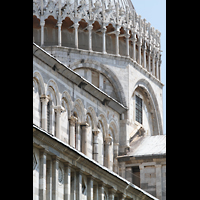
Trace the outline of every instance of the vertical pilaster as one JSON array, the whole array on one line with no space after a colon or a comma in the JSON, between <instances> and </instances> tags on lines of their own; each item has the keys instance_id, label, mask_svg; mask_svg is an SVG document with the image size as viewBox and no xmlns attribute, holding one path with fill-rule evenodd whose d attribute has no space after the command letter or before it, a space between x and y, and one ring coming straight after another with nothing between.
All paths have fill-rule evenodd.
<instances>
[{"instance_id":1,"label":"vertical pilaster","mask_svg":"<svg viewBox=\"0 0 200 200\"><path fill-rule=\"evenodd\" d=\"M72 173L71 171L71 200L76 200L76 174L74 170Z\"/></svg>"},{"instance_id":2,"label":"vertical pilaster","mask_svg":"<svg viewBox=\"0 0 200 200\"><path fill-rule=\"evenodd\" d=\"M52 200L57 200L58 198L58 172L59 162L57 156L52 156Z\"/></svg>"},{"instance_id":3,"label":"vertical pilaster","mask_svg":"<svg viewBox=\"0 0 200 200\"><path fill-rule=\"evenodd\" d=\"M44 149L43 149L41 150L40 151L40 164L39 179L39 196L40 200L46 200L46 153Z\"/></svg>"},{"instance_id":4,"label":"vertical pilaster","mask_svg":"<svg viewBox=\"0 0 200 200\"><path fill-rule=\"evenodd\" d=\"M98 186L98 200L104 200L104 184L103 183L99 183Z\"/></svg>"},{"instance_id":5,"label":"vertical pilaster","mask_svg":"<svg viewBox=\"0 0 200 200\"><path fill-rule=\"evenodd\" d=\"M93 200L93 179L91 175L87 176L87 200Z\"/></svg>"},{"instance_id":6,"label":"vertical pilaster","mask_svg":"<svg viewBox=\"0 0 200 200\"><path fill-rule=\"evenodd\" d=\"M94 200L98 200L99 199L98 194L99 193L98 188L98 183L94 184L96 185L93 184L94 197L93 195L94 199Z\"/></svg>"},{"instance_id":7,"label":"vertical pilaster","mask_svg":"<svg viewBox=\"0 0 200 200\"><path fill-rule=\"evenodd\" d=\"M47 166L46 175L46 199L48 200L52 200L52 160L47 160L46 168Z\"/></svg>"},{"instance_id":8,"label":"vertical pilaster","mask_svg":"<svg viewBox=\"0 0 200 200\"><path fill-rule=\"evenodd\" d=\"M47 104L49 100L49 97L44 95L41 95L40 98L42 105L42 128L47 131Z\"/></svg>"},{"instance_id":9,"label":"vertical pilaster","mask_svg":"<svg viewBox=\"0 0 200 200\"><path fill-rule=\"evenodd\" d=\"M76 173L76 200L82 200L82 175L81 171L77 170Z\"/></svg>"},{"instance_id":10,"label":"vertical pilaster","mask_svg":"<svg viewBox=\"0 0 200 200\"><path fill-rule=\"evenodd\" d=\"M102 40L103 44L102 53L104 54L108 53L106 51L106 34L105 36L106 32L107 28L106 27L103 23L102 30L102 38L103 42Z\"/></svg>"},{"instance_id":11,"label":"vertical pilaster","mask_svg":"<svg viewBox=\"0 0 200 200\"><path fill-rule=\"evenodd\" d=\"M65 164L64 169L64 200L71 200L70 193L71 195L71 165L67 164Z\"/></svg>"}]
</instances>

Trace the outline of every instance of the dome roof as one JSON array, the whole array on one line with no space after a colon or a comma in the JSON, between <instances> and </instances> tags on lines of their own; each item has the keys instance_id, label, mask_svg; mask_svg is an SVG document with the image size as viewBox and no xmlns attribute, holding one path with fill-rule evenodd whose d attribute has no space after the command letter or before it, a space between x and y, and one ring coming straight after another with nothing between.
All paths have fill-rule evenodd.
<instances>
[{"instance_id":1,"label":"dome roof","mask_svg":"<svg viewBox=\"0 0 200 200\"><path fill-rule=\"evenodd\" d=\"M105 5L105 9L109 9L111 5L111 7L114 9L117 2L118 3L120 8L124 10L126 10L126 7L127 5L130 10L134 9L134 7L131 1L132 0L103 0ZM76 0L60 0L61 4L61 8L62 7L66 4L68 3L73 4ZM89 0L77 0L78 3L78 5L84 4L89 5ZM102 4L102 0L91 0L91 5L92 7L95 6L96 2L98 5L98 3ZM49 0L44 0L43 5L45 7L46 7L49 1ZM33 1L38 3L39 5L41 1L42 0L33 0ZM60 1L58 0L51 0L53 2L57 3Z\"/></svg>"}]
</instances>

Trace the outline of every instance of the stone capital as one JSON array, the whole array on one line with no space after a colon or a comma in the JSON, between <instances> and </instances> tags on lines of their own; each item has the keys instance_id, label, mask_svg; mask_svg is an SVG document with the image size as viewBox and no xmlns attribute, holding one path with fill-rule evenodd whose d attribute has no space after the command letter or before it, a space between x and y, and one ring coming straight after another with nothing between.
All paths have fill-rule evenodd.
<instances>
[{"instance_id":1,"label":"stone capital","mask_svg":"<svg viewBox=\"0 0 200 200\"><path fill-rule=\"evenodd\" d=\"M50 99L50 97L46 95L42 95L40 96L40 100L42 103L46 103L47 104Z\"/></svg>"},{"instance_id":2,"label":"stone capital","mask_svg":"<svg viewBox=\"0 0 200 200\"><path fill-rule=\"evenodd\" d=\"M80 125L81 126L89 127L89 124L86 122L81 122Z\"/></svg>"},{"instance_id":3,"label":"stone capital","mask_svg":"<svg viewBox=\"0 0 200 200\"><path fill-rule=\"evenodd\" d=\"M96 136L100 133L100 129L93 129L92 131L95 136Z\"/></svg>"},{"instance_id":4,"label":"stone capital","mask_svg":"<svg viewBox=\"0 0 200 200\"><path fill-rule=\"evenodd\" d=\"M113 140L111 136L107 136L105 139L106 144L111 145L112 144L112 140Z\"/></svg>"},{"instance_id":5,"label":"stone capital","mask_svg":"<svg viewBox=\"0 0 200 200\"><path fill-rule=\"evenodd\" d=\"M64 107L60 105L56 106L55 105L54 109L56 113L61 113L66 111Z\"/></svg>"},{"instance_id":6,"label":"stone capital","mask_svg":"<svg viewBox=\"0 0 200 200\"><path fill-rule=\"evenodd\" d=\"M71 126L75 126L75 121L76 123L77 119L75 116L71 116L70 118L69 116L69 121Z\"/></svg>"}]
</instances>

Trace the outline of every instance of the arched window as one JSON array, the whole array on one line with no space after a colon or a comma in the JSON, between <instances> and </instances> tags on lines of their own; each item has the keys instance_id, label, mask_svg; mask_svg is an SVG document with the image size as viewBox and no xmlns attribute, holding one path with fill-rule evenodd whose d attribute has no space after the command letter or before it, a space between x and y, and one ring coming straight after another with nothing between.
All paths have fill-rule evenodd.
<instances>
[{"instance_id":1,"label":"arched window","mask_svg":"<svg viewBox=\"0 0 200 200\"><path fill-rule=\"evenodd\" d=\"M56 97L55 89L54 91L53 87L49 86L47 90L47 95L49 98L49 100L47 106L47 128L48 132L54 135L55 137L56 135L56 113L54 109L54 108L57 104Z\"/></svg>"}]
</instances>

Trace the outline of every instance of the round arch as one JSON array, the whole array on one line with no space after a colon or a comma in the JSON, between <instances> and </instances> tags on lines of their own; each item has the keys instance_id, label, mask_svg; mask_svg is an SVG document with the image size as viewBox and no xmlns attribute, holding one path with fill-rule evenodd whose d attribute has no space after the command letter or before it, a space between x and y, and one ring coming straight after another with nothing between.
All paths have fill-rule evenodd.
<instances>
[{"instance_id":1,"label":"round arch","mask_svg":"<svg viewBox=\"0 0 200 200\"><path fill-rule=\"evenodd\" d=\"M53 79L50 79L47 84L47 91L49 87L53 89L55 93L56 103L56 105L62 105L60 103L59 92L58 87L56 83Z\"/></svg>"},{"instance_id":2,"label":"round arch","mask_svg":"<svg viewBox=\"0 0 200 200\"><path fill-rule=\"evenodd\" d=\"M33 73L33 79L37 79L36 80L39 84L39 88L40 86L39 91L42 93L39 95L42 95L46 93L45 91L44 82L43 78L39 71L35 70Z\"/></svg>"},{"instance_id":3,"label":"round arch","mask_svg":"<svg viewBox=\"0 0 200 200\"><path fill-rule=\"evenodd\" d=\"M112 70L111 70L101 63L94 60L86 59L87 60L82 59L80 60L75 62L69 67L74 70L80 68L86 68L84 67L90 68L96 71L97 70L99 71L110 81L114 88L117 96L119 99L120 103L121 103L125 106L127 106L126 100L123 88L119 80Z\"/></svg>"},{"instance_id":4,"label":"round arch","mask_svg":"<svg viewBox=\"0 0 200 200\"><path fill-rule=\"evenodd\" d=\"M104 131L103 129L104 134L103 136L105 139L108 133L108 126L106 118L104 115L104 114L101 113L98 118L98 121L101 121L103 125L103 126Z\"/></svg>"},{"instance_id":5,"label":"round arch","mask_svg":"<svg viewBox=\"0 0 200 200\"><path fill-rule=\"evenodd\" d=\"M97 130L97 127L98 123L96 113L92 107L91 106L87 108L87 115L88 113L91 117L92 123L93 126L91 127L95 130Z\"/></svg>"},{"instance_id":6,"label":"round arch","mask_svg":"<svg viewBox=\"0 0 200 200\"><path fill-rule=\"evenodd\" d=\"M68 117L72 116L71 115L71 111L73 110L73 103L69 94L67 91L64 91L62 94L62 98L60 99L64 99L67 105L68 113Z\"/></svg>"},{"instance_id":7,"label":"round arch","mask_svg":"<svg viewBox=\"0 0 200 200\"><path fill-rule=\"evenodd\" d=\"M114 134L113 135L113 141L114 143L118 143L119 142L118 139L119 138L118 135L119 134L118 131L115 121L112 119L109 124L109 129L112 129Z\"/></svg>"},{"instance_id":8,"label":"round arch","mask_svg":"<svg viewBox=\"0 0 200 200\"><path fill-rule=\"evenodd\" d=\"M163 133L163 129L161 117L160 111L158 103L156 96L152 87L148 81L144 79L141 79L135 84L132 95L133 96L137 88L141 88L144 92L145 96L149 98L150 102L150 105L151 103L153 108L152 111L155 115L155 125L157 129L158 135L162 135Z\"/></svg>"},{"instance_id":9,"label":"round arch","mask_svg":"<svg viewBox=\"0 0 200 200\"><path fill-rule=\"evenodd\" d=\"M81 100L80 99L76 99L74 103L74 107L73 110L75 110L76 109L78 113L77 112L79 119L82 121L80 122L84 122L86 118L86 115L84 106Z\"/></svg>"}]
</instances>

